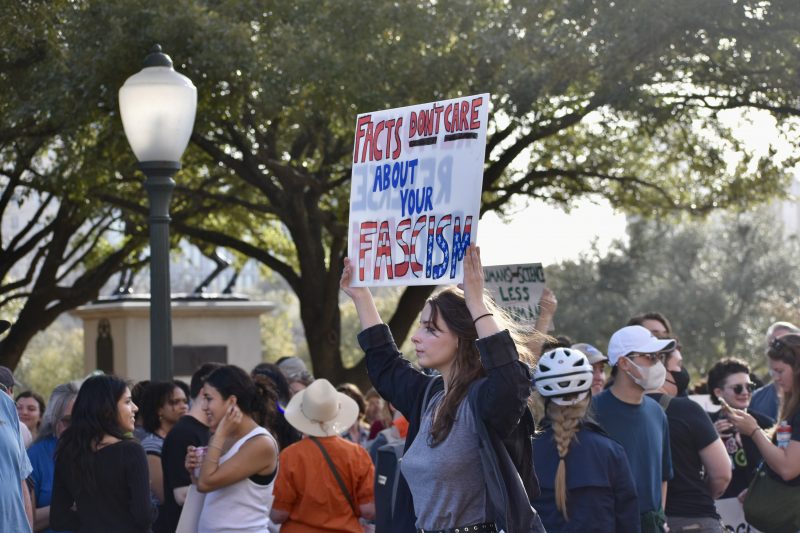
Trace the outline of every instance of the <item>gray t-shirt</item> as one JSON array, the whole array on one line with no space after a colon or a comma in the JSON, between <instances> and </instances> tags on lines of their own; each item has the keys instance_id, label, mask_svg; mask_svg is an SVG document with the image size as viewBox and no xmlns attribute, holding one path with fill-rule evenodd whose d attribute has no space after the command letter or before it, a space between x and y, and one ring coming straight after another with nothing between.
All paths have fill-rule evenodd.
<instances>
[{"instance_id":1,"label":"gray t-shirt","mask_svg":"<svg viewBox=\"0 0 800 533\"><path fill-rule=\"evenodd\" d=\"M433 412L445 394L441 391L432 397L422 419L419 432L402 459L401 470L411 490L417 520L416 527L423 529L446 529L481 523L489 521L488 500L484 476L479 453L479 441L472 412L466 396L458 408L454 424L446 439L434 448L428 445Z\"/></svg>"}]
</instances>

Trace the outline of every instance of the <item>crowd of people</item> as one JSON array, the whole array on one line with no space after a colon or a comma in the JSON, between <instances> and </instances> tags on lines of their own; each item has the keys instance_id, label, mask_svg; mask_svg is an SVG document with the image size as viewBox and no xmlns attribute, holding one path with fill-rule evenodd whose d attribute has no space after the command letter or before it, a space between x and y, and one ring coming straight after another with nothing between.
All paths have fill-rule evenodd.
<instances>
[{"instance_id":1,"label":"crowd of people","mask_svg":"<svg viewBox=\"0 0 800 533\"><path fill-rule=\"evenodd\" d=\"M558 306L554 295L546 289L535 329L514 322L485 295L480 250L473 246L465 250L463 286L438 290L426 303L411 339L417 360L414 365L400 353L367 288L351 285L352 267L346 260L340 288L353 302L362 327L357 340L365 353L367 373L373 387L365 393L353 383L332 384L311 374L301 359L288 356L247 371L235 366L207 363L196 370L188 384L180 381L128 383L115 376L101 374L56 386L47 402L33 391L16 394L12 371L0 366L0 487L2 531L135 532L420 532L503 531L516 532L724 532L716 501L730 498L740 502L749 521L766 532L800 531L800 329L787 322L774 323L766 333L765 351L772 381L761 387L747 362L731 356L708 368L702 388L711 403L693 400L680 343L667 318L656 312L634 316L610 337L606 353L591 345L545 334Z\"/></svg>"}]
</instances>

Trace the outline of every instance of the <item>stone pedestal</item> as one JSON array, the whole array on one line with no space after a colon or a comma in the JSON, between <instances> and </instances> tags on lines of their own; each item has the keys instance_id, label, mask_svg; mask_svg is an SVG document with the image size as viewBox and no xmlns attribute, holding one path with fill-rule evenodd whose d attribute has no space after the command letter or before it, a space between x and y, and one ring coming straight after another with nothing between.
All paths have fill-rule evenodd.
<instances>
[{"instance_id":1,"label":"stone pedestal","mask_svg":"<svg viewBox=\"0 0 800 533\"><path fill-rule=\"evenodd\" d=\"M199 364L210 361L237 365L249 372L255 365L261 362L261 339L260 316L274 309L273 303L251 301L239 298L217 298L200 297L172 299L173 365L175 378L188 378ZM101 300L75 310L71 313L84 321L84 336L85 369L87 373L99 369L136 381L150 379L150 351L149 299L145 295Z\"/></svg>"}]
</instances>

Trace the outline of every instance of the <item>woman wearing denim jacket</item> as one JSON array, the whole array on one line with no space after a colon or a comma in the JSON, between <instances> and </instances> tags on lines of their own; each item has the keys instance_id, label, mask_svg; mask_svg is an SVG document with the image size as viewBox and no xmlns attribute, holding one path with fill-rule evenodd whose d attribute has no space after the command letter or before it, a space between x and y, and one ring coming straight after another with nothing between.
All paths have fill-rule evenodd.
<instances>
[{"instance_id":1,"label":"woman wearing denim jacket","mask_svg":"<svg viewBox=\"0 0 800 533\"><path fill-rule=\"evenodd\" d=\"M530 445L531 417L526 405L531 391L529 368L519 358L534 363L523 341L516 342L509 331L514 331L512 324L484 294L484 278L478 249L470 245L464 257L464 290L444 289L430 298L422 311L419 326L412 337L419 365L424 368L437 370L442 377L431 377L415 369L400 353L387 327L382 321L368 289L351 287L352 267L346 258L341 284L342 289L353 299L363 328L358 340L365 351L369 376L376 390L410 421L395 504L393 532L454 530L469 527L469 531L496 531L502 528L508 533L544 531L516 474L508 476L501 469L511 463L494 461L495 469L487 468L487 462L480 452L511 436ZM536 484L531 463L527 460L522 479L534 479L527 487ZM496 487L499 476L513 481L499 486L501 494L486 487Z\"/></svg>"}]
</instances>

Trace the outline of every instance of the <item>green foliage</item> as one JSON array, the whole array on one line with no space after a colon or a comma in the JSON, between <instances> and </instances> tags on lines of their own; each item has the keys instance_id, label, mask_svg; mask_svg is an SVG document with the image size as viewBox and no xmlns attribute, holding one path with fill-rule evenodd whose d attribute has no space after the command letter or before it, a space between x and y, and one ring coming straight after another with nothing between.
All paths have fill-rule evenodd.
<instances>
[{"instance_id":1,"label":"green foliage","mask_svg":"<svg viewBox=\"0 0 800 533\"><path fill-rule=\"evenodd\" d=\"M769 210L754 213L721 213L704 221L637 220L630 223L627 243L616 242L605 256L596 250L578 261L565 263L548 269L548 282L560 301L555 321L558 333L568 335L576 342L589 342L604 350L611 334L626 323L631 316L652 311L662 312L670 321L683 347L684 364L696 375L703 374L719 358L733 356L745 359L761 373L765 370L764 333L773 321L793 319L797 313L787 314L788 309L797 309L800 277L795 265L800 246L796 237L784 238L781 226Z\"/></svg>"},{"instance_id":2,"label":"green foliage","mask_svg":"<svg viewBox=\"0 0 800 533\"><path fill-rule=\"evenodd\" d=\"M303 333L297 317L297 298L290 292L284 289L269 292L264 296L264 300L273 302L277 305L273 312L261 316L262 360L266 362L274 362L284 356L296 356L305 360L307 364L311 364L303 337Z\"/></svg>"},{"instance_id":3,"label":"green foliage","mask_svg":"<svg viewBox=\"0 0 800 533\"><path fill-rule=\"evenodd\" d=\"M481 92L493 93L481 209L503 211L515 197L540 198L565 207L585 196L603 196L618 208L648 216L680 209L700 214L716 207L750 205L782 192L794 158L749 152L720 122L718 110L755 107L773 112L788 136L796 114L799 9L789 0L666 0L658 3L635 0L465 0L461 2L339 0L180 0L158 3L140 0L25 1L0 23L9 46L0 53L0 75L0 139L15 138L18 144L0 153L3 162L21 147L58 156L46 179L32 179L32 187L77 198L87 219L110 203L120 210L118 224L134 235L144 233L145 196L117 114L117 89L139 68L146 52L157 41L198 88L199 105L194 137L184 157L172 208L174 230L194 240L233 249L279 274L296 294L311 359L331 373L342 371L342 363L325 365L341 354L336 285L346 247L348 187L356 113ZM389 323L399 338L404 337L425 296L410 288ZM742 158L729 166L722 154L735 150Z\"/></svg>"},{"instance_id":4,"label":"green foliage","mask_svg":"<svg viewBox=\"0 0 800 533\"><path fill-rule=\"evenodd\" d=\"M352 367L362 359L365 354L358 344L357 335L362 329L355 307L347 297L343 297L342 303L340 307L342 320L341 331L341 339L342 359L346 367ZM373 290L376 306L381 316L389 316L396 307L402 292L402 287L386 287ZM400 349L406 359L416 363L416 356L413 344L408 336L400 345ZM414 323L415 327L419 319L414 319Z\"/></svg>"},{"instance_id":5,"label":"green foliage","mask_svg":"<svg viewBox=\"0 0 800 533\"><path fill-rule=\"evenodd\" d=\"M18 390L32 390L40 394L46 399L57 385L72 380L84 378L83 339L83 330L79 328L69 327L60 322L56 322L47 329L35 336L28 345L24 355L15 371L15 378L24 385Z\"/></svg>"}]
</instances>

